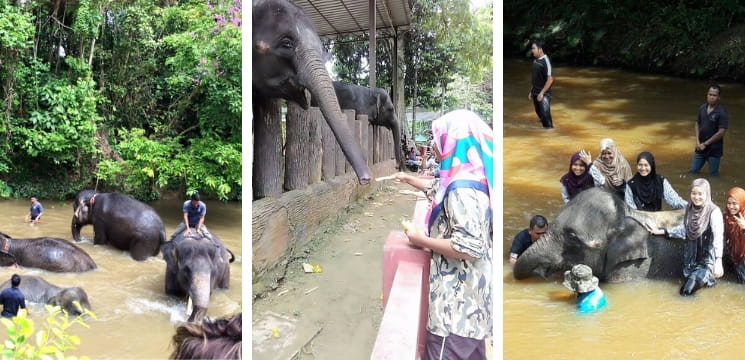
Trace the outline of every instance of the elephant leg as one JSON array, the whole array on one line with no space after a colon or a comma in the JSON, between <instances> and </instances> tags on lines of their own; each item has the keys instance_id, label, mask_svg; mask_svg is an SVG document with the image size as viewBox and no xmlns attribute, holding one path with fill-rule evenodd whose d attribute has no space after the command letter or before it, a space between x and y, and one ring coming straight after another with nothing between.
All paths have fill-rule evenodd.
<instances>
[{"instance_id":1,"label":"elephant leg","mask_svg":"<svg viewBox=\"0 0 745 360\"><path fill-rule=\"evenodd\" d=\"M147 260L150 255L153 251L149 248L147 243L141 240L137 240L132 243L129 251L131 256L134 260L141 261Z\"/></svg>"},{"instance_id":2,"label":"elephant leg","mask_svg":"<svg viewBox=\"0 0 745 360\"><path fill-rule=\"evenodd\" d=\"M107 242L106 228L103 225L99 224L94 224L94 243L95 245L99 245L106 244Z\"/></svg>"}]
</instances>

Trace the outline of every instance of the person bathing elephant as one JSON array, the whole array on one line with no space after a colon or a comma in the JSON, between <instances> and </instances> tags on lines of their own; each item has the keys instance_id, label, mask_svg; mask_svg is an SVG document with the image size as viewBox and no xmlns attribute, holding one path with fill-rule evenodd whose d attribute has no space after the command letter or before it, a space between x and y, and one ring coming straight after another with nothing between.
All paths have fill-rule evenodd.
<instances>
[{"instance_id":1,"label":"person bathing elephant","mask_svg":"<svg viewBox=\"0 0 745 360\"><path fill-rule=\"evenodd\" d=\"M396 145L401 143L401 125L395 111L395 108L389 95L383 88L377 88L373 89L368 87L334 81L333 86L340 105L341 109L351 109L355 110L356 114L367 115L368 120L371 124L384 127L388 129L392 132L395 151L396 167L402 170L405 166L402 148ZM312 106L317 106L314 99L312 99Z\"/></svg>"},{"instance_id":2,"label":"person bathing elephant","mask_svg":"<svg viewBox=\"0 0 745 360\"><path fill-rule=\"evenodd\" d=\"M24 239L14 239L5 233L0 233L0 266L15 266L32 267L54 272L84 272L98 268L92 258L81 248L63 239L47 237Z\"/></svg>"},{"instance_id":3,"label":"person bathing elephant","mask_svg":"<svg viewBox=\"0 0 745 360\"><path fill-rule=\"evenodd\" d=\"M118 249L129 251L132 258L139 261L145 260L151 256L157 256L161 246L166 241L165 228L161 219L152 207L127 195L118 193L98 193L92 190L82 190L77 195L73 204L74 212L71 225L72 235L75 241L80 241L80 229L85 225L92 224L94 229L94 244L109 244Z\"/></svg>"},{"instance_id":4,"label":"person bathing elephant","mask_svg":"<svg viewBox=\"0 0 745 360\"><path fill-rule=\"evenodd\" d=\"M264 99L279 98L294 102L304 108L309 107L305 92L306 88L318 103L321 111L346 157L357 175L360 183L364 185L369 183L371 178L361 147L352 135L340 107L329 75L323 63L321 42L311 21L301 7L286 0L254 0L252 11L252 85L253 93L256 98L255 104Z\"/></svg>"},{"instance_id":5,"label":"person bathing elephant","mask_svg":"<svg viewBox=\"0 0 745 360\"><path fill-rule=\"evenodd\" d=\"M26 301L57 306L66 311L69 316L77 316L83 313L74 303L76 300L82 308L90 310L91 308L87 294L84 289L77 287L68 287L62 288L52 284L40 277L29 275L23 275L19 288L24 295ZM9 280L0 285L1 290L11 287L11 281Z\"/></svg>"},{"instance_id":6,"label":"person bathing elephant","mask_svg":"<svg viewBox=\"0 0 745 360\"><path fill-rule=\"evenodd\" d=\"M621 198L602 188L596 187L580 192L565 206L559 212L541 239L530 247L518 258L512 273L516 279L524 279L533 276L540 276L547 278L560 274L578 264L587 264L601 281L617 282L648 277L653 278L673 278L682 277L684 245L683 241L650 234L645 224L653 224L661 228L672 228L683 223L683 211L644 212L631 209Z\"/></svg>"},{"instance_id":7,"label":"person bathing elephant","mask_svg":"<svg viewBox=\"0 0 745 360\"><path fill-rule=\"evenodd\" d=\"M214 234L209 237L195 231L188 233L184 232L179 233L172 241L166 242L161 249L166 263L165 286L165 292L170 295L182 297L187 296L192 299L193 306L188 322L201 323L206 314L212 289L219 288L225 289L229 288L230 272L229 263L233 261L235 257L224 246L220 239Z\"/></svg>"}]
</instances>

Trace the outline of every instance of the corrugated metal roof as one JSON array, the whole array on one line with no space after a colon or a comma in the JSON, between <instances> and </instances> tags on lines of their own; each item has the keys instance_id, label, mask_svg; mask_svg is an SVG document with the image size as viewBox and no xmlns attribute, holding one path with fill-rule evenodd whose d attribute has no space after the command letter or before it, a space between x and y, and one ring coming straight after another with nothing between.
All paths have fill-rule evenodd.
<instances>
[{"instance_id":1,"label":"corrugated metal roof","mask_svg":"<svg viewBox=\"0 0 745 360\"><path fill-rule=\"evenodd\" d=\"M294 0L295 3L303 8L314 24L319 35L323 37L333 37L338 35L354 33L368 33L369 24L369 0ZM407 27L411 22L411 0L376 0L376 27L379 33L394 34L396 28Z\"/></svg>"}]
</instances>

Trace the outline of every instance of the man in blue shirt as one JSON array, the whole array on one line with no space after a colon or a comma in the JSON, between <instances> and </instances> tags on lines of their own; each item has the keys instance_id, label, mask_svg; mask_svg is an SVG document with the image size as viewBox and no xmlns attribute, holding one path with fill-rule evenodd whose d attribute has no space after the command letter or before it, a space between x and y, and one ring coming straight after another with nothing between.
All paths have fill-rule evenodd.
<instances>
[{"instance_id":1,"label":"man in blue shirt","mask_svg":"<svg viewBox=\"0 0 745 360\"><path fill-rule=\"evenodd\" d=\"M606 297L602 290L598 287L598 278L592 275L592 270L589 266L582 264L578 264L565 272L563 285L577 294L577 310L581 313L591 313L606 307L607 303Z\"/></svg>"},{"instance_id":2,"label":"man in blue shirt","mask_svg":"<svg viewBox=\"0 0 745 360\"><path fill-rule=\"evenodd\" d=\"M707 93L707 102L699 108L697 120L695 126L696 140L696 144L691 166L689 172L694 173L698 173L706 162L708 162L710 175L715 176L719 176L719 170L720 160L723 154L723 139L728 127L729 117L723 106L719 103L721 94L721 87L715 84L710 87Z\"/></svg>"},{"instance_id":3,"label":"man in blue shirt","mask_svg":"<svg viewBox=\"0 0 745 360\"><path fill-rule=\"evenodd\" d=\"M7 318L11 318L17 315L19 307L20 308L26 309L25 298L23 294L18 287L20 284L21 279L19 275L13 274L11 278L11 287L0 292L0 302L3 306L3 309L0 315Z\"/></svg>"},{"instance_id":4,"label":"man in blue shirt","mask_svg":"<svg viewBox=\"0 0 745 360\"><path fill-rule=\"evenodd\" d=\"M41 216L43 213L43 207L40 202L38 202L36 195L32 195L30 198L31 203L30 207L30 211L27 216L31 224L35 224L39 221Z\"/></svg>"},{"instance_id":5,"label":"man in blue shirt","mask_svg":"<svg viewBox=\"0 0 745 360\"><path fill-rule=\"evenodd\" d=\"M190 200L185 201L182 208L183 216L183 222L178 225L171 237L171 240L182 231L186 231L184 235L190 235L194 231L202 234L208 237L212 237L205 225L204 224L204 220L206 215L206 204L200 200L200 195L197 193L192 193Z\"/></svg>"}]
</instances>

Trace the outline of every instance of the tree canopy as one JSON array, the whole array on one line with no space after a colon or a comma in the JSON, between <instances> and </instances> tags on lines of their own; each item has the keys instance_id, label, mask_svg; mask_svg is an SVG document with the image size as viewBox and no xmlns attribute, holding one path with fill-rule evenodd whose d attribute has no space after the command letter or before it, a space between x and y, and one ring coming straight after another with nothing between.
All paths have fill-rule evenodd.
<instances>
[{"instance_id":1,"label":"tree canopy","mask_svg":"<svg viewBox=\"0 0 745 360\"><path fill-rule=\"evenodd\" d=\"M107 0L51 1L0 1L0 133L4 134L0 143L0 196L28 196L31 192L47 197L67 198L84 186L124 192L145 200L155 199L164 191L196 191L225 200L241 198L241 4L240 0L158 1L133 0L120 2Z\"/></svg>"}]
</instances>

